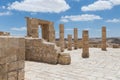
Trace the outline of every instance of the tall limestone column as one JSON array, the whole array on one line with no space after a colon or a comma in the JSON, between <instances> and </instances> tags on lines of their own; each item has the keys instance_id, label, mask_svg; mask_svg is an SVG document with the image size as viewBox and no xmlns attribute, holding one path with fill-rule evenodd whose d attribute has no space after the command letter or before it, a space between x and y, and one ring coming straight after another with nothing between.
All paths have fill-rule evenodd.
<instances>
[{"instance_id":1,"label":"tall limestone column","mask_svg":"<svg viewBox=\"0 0 120 80\"><path fill-rule=\"evenodd\" d=\"M68 50L72 50L72 35L68 35Z\"/></svg>"},{"instance_id":2,"label":"tall limestone column","mask_svg":"<svg viewBox=\"0 0 120 80\"><path fill-rule=\"evenodd\" d=\"M77 49L78 47L78 29L76 28L74 28L74 49Z\"/></svg>"},{"instance_id":3,"label":"tall limestone column","mask_svg":"<svg viewBox=\"0 0 120 80\"><path fill-rule=\"evenodd\" d=\"M61 51L62 53L64 50L64 24L60 24L59 27L60 32L59 35L60 35L59 44Z\"/></svg>"},{"instance_id":4,"label":"tall limestone column","mask_svg":"<svg viewBox=\"0 0 120 80\"><path fill-rule=\"evenodd\" d=\"M83 49L81 50L83 50L82 55L83 58L88 58L89 56L89 38L88 31L86 30L84 30L82 36L83 37L82 40L83 45L82 46Z\"/></svg>"},{"instance_id":5,"label":"tall limestone column","mask_svg":"<svg viewBox=\"0 0 120 80\"><path fill-rule=\"evenodd\" d=\"M106 45L107 47L106 42L106 27L102 27L102 40L101 49L104 51L106 51Z\"/></svg>"}]
</instances>

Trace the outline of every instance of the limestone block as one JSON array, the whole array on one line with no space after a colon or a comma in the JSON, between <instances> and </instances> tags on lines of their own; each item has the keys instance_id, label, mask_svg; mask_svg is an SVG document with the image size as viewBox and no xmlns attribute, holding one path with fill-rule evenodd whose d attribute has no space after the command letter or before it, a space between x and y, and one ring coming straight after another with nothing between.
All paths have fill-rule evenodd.
<instances>
[{"instance_id":1,"label":"limestone block","mask_svg":"<svg viewBox=\"0 0 120 80\"><path fill-rule=\"evenodd\" d=\"M82 46L83 50L82 48L83 53L82 51L82 57L84 58L88 58L89 56L89 38L88 31L86 30L84 30L82 36Z\"/></svg>"},{"instance_id":2,"label":"limestone block","mask_svg":"<svg viewBox=\"0 0 120 80\"><path fill-rule=\"evenodd\" d=\"M5 74L7 71L7 65L5 64L0 64L0 75Z\"/></svg>"},{"instance_id":3,"label":"limestone block","mask_svg":"<svg viewBox=\"0 0 120 80\"><path fill-rule=\"evenodd\" d=\"M114 43L113 48L120 48L119 45L115 44Z\"/></svg>"},{"instance_id":4,"label":"limestone block","mask_svg":"<svg viewBox=\"0 0 120 80\"><path fill-rule=\"evenodd\" d=\"M10 63L7 63L8 72L9 71L11 71L19 69L18 68L18 62L14 62Z\"/></svg>"},{"instance_id":5,"label":"limestone block","mask_svg":"<svg viewBox=\"0 0 120 80\"><path fill-rule=\"evenodd\" d=\"M17 72L18 71L11 71L13 72L9 72L8 75L8 80L17 80L18 77Z\"/></svg>"},{"instance_id":6,"label":"limestone block","mask_svg":"<svg viewBox=\"0 0 120 80\"><path fill-rule=\"evenodd\" d=\"M106 27L104 25L102 28L102 40L101 49L104 51L106 51L106 46L107 48L106 41Z\"/></svg>"},{"instance_id":7,"label":"limestone block","mask_svg":"<svg viewBox=\"0 0 120 80\"><path fill-rule=\"evenodd\" d=\"M2 43L0 43L0 47L1 46L4 44L5 46L0 48L0 80L18 80L18 70L24 69L24 60L25 54L24 56L25 52L25 43L24 38L20 38L14 37L8 36L10 37L0 37L0 39ZM23 75L24 75L24 73L20 73ZM21 56L22 54L22 58Z\"/></svg>"},{"instance_id":8,"label":"limestone block","mask_svg":"<svg viewBox=\"0 0 120 80\"><path fill-rule=\"evenodd\" d=\"M18 51L19 54L17 54L17 60L25 60L25 48L19 48Z\"/></svg>"},{"instance_id":9,"label":"limestone block","mask_svg":"<svg viewBox=\"0 0 120 80\"><path fill-rule=\"evenodd\" d=\"M78 47L78 29L76 28L74 28L74 49L77 49Z\"/></svg>"},{"instance_id":10,"label":"limestone block","mask_svg":"<svg viewBox=\"0 0 120 80\"><path fill-rule=\"evenodd\" d=\"M22 69L20 70L18 70L18 80L24 80L24 70Z\"/></svg>"},{"instance_id":11,"label":"limestone block","mask_svg":"<svg viewBox=\"0 0 120 80\"><path fill-rule=\"evenodd\" d=\"M8 44L8 38L6 37L0 37L0 48L7 48Z\"/></svg>"},{"instance_id":12,"label":"limestone block","mask_svg":"<svg viewBox=\"0 0 120 80\"><path fill-rule=\"evenodd\" d=\"M58 59L58 63L64 65L69 65L71 63L71 59L70 54L66 53L60 53Z\"/></svg>"},{"instance_id":13,"label":"limestone block","mask_svg":"<svg viewBox=\"0 0 120 80\"><path fill-rule=\"evenodd\" d=\"M6 58L4 57L0 57L0 65L3 64L7 63L6 62Z\"/></svg>"},{"instance_id":14,"label":"limestone block","mask_svg":"<svg viewBox=\"0 0 120 80\"><path fill-rule=\"evenodd\" d=\"M25 39L23 38L19 38L19 47L21 48L25 48Z\"/></svg>"},{"instance_id":15,"label":"limestone block","mask_svg":"<svg viewBox=\"0 0 120 80\"><path fill-rule=\"evenodd\" d=\"M17 61L18 67L18 69L24 69L25 65L24 60L20 60L22 61Z\"/></svg>"},{"instance_id":16,"label":"limestone block","mask_svg":"<svg viewBox=\"0 0 120 80\"><path fill-rule=\"evenodd\" d=\"M3 57L5 57L6 56L5 51L5 49L4 48L0 48L0 58Z\"/></svg>"},{"instance_id":17,"label":"limestone block","mask_svg":"<svg viewBox=\"0 0 120 80\"><path fill-rule=\"evenodd\" d=\"M7 57L3 59L6 59L6 63L9 63L17 61L17 55L9 55L11 56L7 56Z\"/></svg>"},{"instance_id":18,"label":"limestone block","mask_svg":"<svg viewBox=\"0 0 120 80\"><path fill-rule=\"evenodd\" d=\"M72 35L68 35L68 50L72 50Z\"/></svg>"},{"instance_id":19,"label":"limestone block","mask_svg":"<svg viewBox=\"0 0 120 80\"><path fill-rule=\"evenodd\" d=\"M18 38L10 37L9 36L7 45L12 48L12 47L17 48L19 47L19 39ZM22 44L22 43L21 42L21 44Z\"/></svg>"},{"instance_id":20,"label":"limestone block","mask_svg":"<svg viewBox=\"0 0 120 80\"><path fill-rule=\"evenodd\" d=\"M81 39L80 41L79 39L78 44L79 48L82 48L82 44L83 44Z\"/></svg>"}]
</instances>

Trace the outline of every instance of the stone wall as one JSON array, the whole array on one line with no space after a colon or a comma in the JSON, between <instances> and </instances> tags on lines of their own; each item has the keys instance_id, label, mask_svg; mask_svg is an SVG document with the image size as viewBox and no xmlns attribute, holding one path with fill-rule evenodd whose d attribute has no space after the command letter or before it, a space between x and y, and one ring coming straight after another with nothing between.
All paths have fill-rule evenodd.
<instances>
[{"instance_id":1,"label":"stone wall","mask_svg":"<svg viewBox=\"0 0 120 80\"><path fill-rule=\"evenodd\" d=\"M8 37L2 37L1 35L0 40L0 80L24 80L24 67L25 51L25 42L24 38L19 38L7 36Z\"/></svg>"},{"instance_id":2,"label":"stone wall","mask_svg":"<svg viewBox=\"0 0 120 80\"><path fill-rule=\"evenodd\" d=\"M60 52L60 48L58 47L53 43L47 42L38 38L26 38L25 41L26 47L25 45L26 49L26 52L25 50L26 56L26 60L35 61L48 63L53 64L57 64L58 58L58 56Z\"/></svg>"},{"instance_id":3,"label":"stone wall","mask_svg":"<svg viewBox=\"0 0 120 80\"><path fill-rule=\"evenodd\" d=\"M1 32L0 30L0 36L9 36L11 34L8 32Z\"/></svg>"}]
</instances>

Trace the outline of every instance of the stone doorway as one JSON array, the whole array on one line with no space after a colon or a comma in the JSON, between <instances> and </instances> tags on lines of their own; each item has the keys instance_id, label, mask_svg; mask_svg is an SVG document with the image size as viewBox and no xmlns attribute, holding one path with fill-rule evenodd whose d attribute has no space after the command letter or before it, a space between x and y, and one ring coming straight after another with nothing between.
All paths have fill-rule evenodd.
<instances>
[{"instance_id":1,"label":"stone doorway","mask_svg":"<svg viewBox=\"0 0 120 80\"><path fill-rule=\"evenodd\" d=\"M38 38L39 38L39 24L41 26L42 34L41 32L42 36L42 39L44 39L49 42L55 42L55 33L54 26L53 22L48 21L44 20L41 20L39 19L26 17L27 23L27 37Z\"/></svg>"}]
</instances>

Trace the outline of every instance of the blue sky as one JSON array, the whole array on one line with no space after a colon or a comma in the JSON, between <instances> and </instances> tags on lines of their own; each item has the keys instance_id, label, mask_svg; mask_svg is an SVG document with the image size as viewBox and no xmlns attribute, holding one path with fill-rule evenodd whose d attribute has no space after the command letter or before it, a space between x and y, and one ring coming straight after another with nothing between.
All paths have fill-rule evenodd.
<instances>
[{"instance_id":1,"label":"blue sky","mask_svg":"<svg viewBox=\"0 0 120 80\"><path fill-rule=\"evenodd\" d=\"M26 34L26 25L25 16L42 19L47 20L54 22L54 25L56 33L56 36L58 39L59 35L59 24L62 23L65 25L65 36L66 38L68 34L72 34L73 36L73 28L78 28L79 30L79 36L81 39L82 31L86 29L89 30L89 36L92 37L100 37L101 35L101 28L102 26L106 26L107 28L107 36L110 37L120 37L120 0L0 0L0 31L4 31L9 32L12 34L10 35L25 36Z\"/></svg>"}]
</instances>

